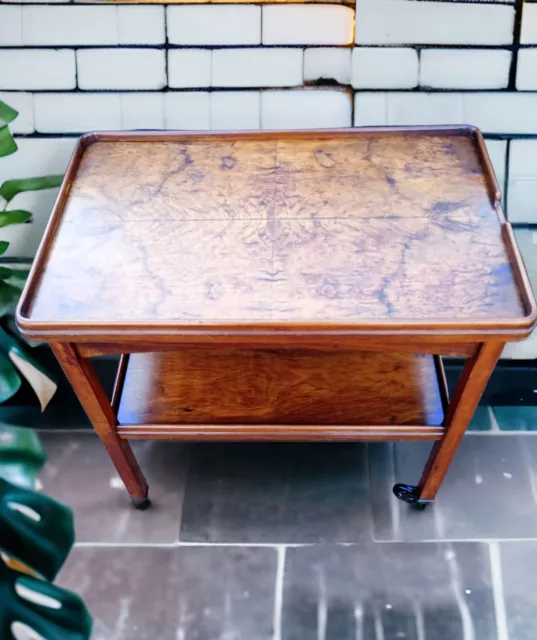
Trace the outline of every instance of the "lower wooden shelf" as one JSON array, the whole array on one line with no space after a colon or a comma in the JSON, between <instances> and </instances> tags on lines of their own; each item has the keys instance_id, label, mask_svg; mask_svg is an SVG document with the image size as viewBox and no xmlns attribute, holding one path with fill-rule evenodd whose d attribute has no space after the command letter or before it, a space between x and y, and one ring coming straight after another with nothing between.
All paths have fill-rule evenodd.
<instances>
[{"instance_id":1,"label":"lower wooden shelf","mask_svg":"<svg viewBox=\"0 0 537 640\"><path fill-rule=\"evenodd\" d=\"M440 439L447 395L441 360L436 356L342 351L326 352L294 350L276 351L248 350L185 350L174 352L136 354L122 357L113 403L117 411L119 436L127 438L179 438L184 439L291 440Z\"/></svg>"}]
</instances>

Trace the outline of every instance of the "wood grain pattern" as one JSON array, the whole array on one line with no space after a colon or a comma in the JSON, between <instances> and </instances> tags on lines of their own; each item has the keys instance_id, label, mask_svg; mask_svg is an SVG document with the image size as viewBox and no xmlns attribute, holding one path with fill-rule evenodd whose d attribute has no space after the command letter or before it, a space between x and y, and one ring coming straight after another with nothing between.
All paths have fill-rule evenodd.
<instances>
[{"instance_id":1,"label":"wood grain pattern","mask_svg":"<svg viewBox=\"0 0 537 640\"><path fill-rule=\"evenodd\" d=\"M429 356L420 356L350 352L327 353L295 350L277 351L243 350L203 351L188 350L172 353L130 355L118 412L118 422L122 425L210 424L363 425L441 425L444 416L434 360Z\"/></svg>"},{"instance_id":2,"label":"wood grain pattern","mask_svg":"<svg viewBox=\"0 0 537 640\"><path fill-rule=\"evenodd\" d=\"M261 326L284 329L292 324L323 327L346 326L371 332L410 323L428 333L459 324L489 330L503 321L514 333L529 330L535 321L534 303L519 288L519 265L504 243L503 221L473 132L460 130L423 133L405 130L374 132L360 130L326 134L179 135L105 136L84 150L63 206L46 237L42 268L36 267L18 318L26 333L46 333L54 324L73 328L73 333L104 331L125 334L125 328L154 330L160 322L173 335L202 327Z\"/></svg>"}]
</instances>

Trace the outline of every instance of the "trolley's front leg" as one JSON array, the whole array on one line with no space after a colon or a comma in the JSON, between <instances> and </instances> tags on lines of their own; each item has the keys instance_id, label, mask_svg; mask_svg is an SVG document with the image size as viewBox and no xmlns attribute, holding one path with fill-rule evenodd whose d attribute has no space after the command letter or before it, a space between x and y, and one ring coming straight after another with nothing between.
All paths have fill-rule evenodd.
<instances>
[{"instance_id":1,"label":"trolley's front leg","mask_svg":"<svg viewBox=\"0 0 537 640\"><path fill-rule=\"evenodd\" d=\"M418 486L396 484L393 489L394 494L400 499L406 502L423 506L433 501L454 456L459 443L469 424L489 379L502 352L505 343L491 342L480 344L475 355L467 360L451 400L444 420L445 432L443 438L435 443L427 461Z\"/></svg>"},{"instance_id":2,"label":"trolley's front leg","mask_svg":"<svg viewBox=\"0 0 537 640\"><path fill-rule=\"evenodd\" d=\"M63 369L95 430L103 443L128 491L136 508L143 509L147 508L150 504L148 497L148 486L130 446L128 442L119 438L116 428L117 420L114 412L90 361L81 355L75 344L67 343L54 343L51 347Z\"/></svg>"}]
</instances>

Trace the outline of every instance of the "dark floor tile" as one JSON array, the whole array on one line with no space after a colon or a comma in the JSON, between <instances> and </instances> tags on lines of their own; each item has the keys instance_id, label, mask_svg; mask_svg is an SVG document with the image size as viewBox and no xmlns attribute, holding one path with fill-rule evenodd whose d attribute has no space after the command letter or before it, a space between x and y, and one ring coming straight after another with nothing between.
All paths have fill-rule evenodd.
<instances>
[{"instance_id":1,"label":"dark floor tile","mask_svg":"<svg viewBox=\"0 0 537 640\"><path fill-rule=\"evenodd\" d=\"M158 441L132 443L135 454L150 486L151 508L145 511L138 511L132 508L130 499L102 444L93 432L65 433L39 432L47 454L47 463L40 477L45 492L70 506L75 514L76 538L78 542L137 542L152 543L172 542L177 541L189 451L188 445Z\"/></svg>"},{"instance_id":2,"label":"dark floor tile","mask_svg":"<svg viewBox=\"0 0 537 640\"><path fill-rule=\"evenodd\" d=\"M313 546L287 549L285 570L281 640L374 640L466 640L471 639L492 640L496 638L494 606L491 585L488 546L480 543L442 543L420 544L403 543L341 546Z\"/></svg>"},{"instance_id":3,"label":"dark floor tile","mask_svg":"<svg viewBox=\"0 0 537 640\"><path fill-rule=\"evenodd\" d=\"M483 406L478 406L475 412L470 424L468 428L471 431L490 431L493 427L493 420L492 409L487 405Z\"/></svg>"},{"instance_id":4,"label":"dark floor tile","mask_svg":"<svg viewBox=\"0 0 537 640\"><path fill-rule=\"evenodd\" d=\"M499 426L502 431L537 431L537 406L496 406L493 409L496 420Z\"/></svg>"},{"instance_id":5,"label":"dark floor tile","mask_svg":"<svg viewBox=\"0 0 537 640\"><path fill-rule=\"evenodd\" d=\"M537 471L537 439L526 436L486 436L468 435L463 440L434 503L423 511L418 511L395 498L392 493L392 487L397 481L416 485L432 444L424 442L374 443L369 446L370 481L376 540L389 540L490 539L537 537L537 506L533 476Z\"/></svg>"},{"instance_id":6,"label":"dark floor tile","mask_svg":"<svg viewBox=\"0 0 537 640\"><path fill-rule=\"evenodd\" d=\"M537 541L533 542L508 542L500 544L500 553L502 572L503 591L509 636L509 640L534 640L537 636L537 609L535 605L537 589Z\"/></svg>"},{"instance_id":7,"label":"dark floor tile","mask_svg":"<svg viewBox=\"0 0 537 640\"><path fill-rule=\"evenodd\" d=\"M305 444L258 444L244 444L199 445L193 450L186 487L180 540L186 541L237 542L344 542L370 540L372 536L372 524L368 491L365 445L353 443Z\"/></svg>"},{"instance_id":8,"label":"dark floor tile","mask_svg":"<svg viewBox=\"0 0 537 640\"><path fill-rule=\"evenodd\" d=\"M273 633L275 579L277 557L274 549L225 547L186 547L166 548L130 547L94 548L87 547L74 549L59 577L59 584L81 594L94 618L93 640L270 640Z\"/></svg>"}]
</instances>

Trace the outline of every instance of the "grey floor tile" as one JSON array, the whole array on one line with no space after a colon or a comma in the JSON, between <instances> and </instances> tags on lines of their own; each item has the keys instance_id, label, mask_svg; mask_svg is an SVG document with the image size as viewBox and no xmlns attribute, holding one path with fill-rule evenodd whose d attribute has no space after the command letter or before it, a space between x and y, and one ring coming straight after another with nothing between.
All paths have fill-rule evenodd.
<instances>
[{"instance_id":1,"label":"grey floor tile","mask_svg":"<svg viewBox=\"0 0 537 640\"><path fill-rule=\"evenodd\" d=\"M493 408L494 415L499 426L502 431L537 431L537 406L521 406L497 406Z\"/></svg>"},{"instance_id":2,"label":"grey floor tile","mask_svg":"<svg viewBox=\"0 0 537 640\"><path fill-rule=\"evenodd\" d=\"M537 636L537 609L536 605L537 581L537 541L533 542L507 542L500 545L503 591L509 636L509 640L534 640Z\"/></svg>"},{"instance_id":3,"label":"grey floor tile","mask_svg":"<svg viewBox=\"0 0 537 640\"><path fill-rule=\"evenodd\" d=\"M376 539L412 541L450 539L492 539L537 537L537 438L525 436L487 436L467 435L463 440L436 499L435 504L422 511L418 511L395 498L391 492L394 482L417 484L431 445L426 442L375 443L369 446L370 481Z\"/></svg>"},{"instance_id":4,"label":"grey floor tile","mask_svg":"<svg viewBox=\"0 0 537 640\"><path fill-rule=\"evenodd\" d=\"M93 432L63 433L40 432L40 436L47 454L47 463L40 477L45 492L70 506L75 514L76 538L78 542L133 542L156 543L177 541L189 451L188 445L155 441L151 442L133 442L133 448L149 484L152 507L145 511L138 511L132 508L130 499L103 446Z\"/></svg>"},{"instance_id":5,"label":"grey floor tile","mask_svg":"<svg viewBox=\"0 0 537 640\"><path fill-rule=\"evenodd\" d=\"M276 563L276 551L272 549L236 547L122 548L74 548L59 577L58 584L81 594L94 618L93 640L272 640L273 628Z\"/></svg>"},{"instance_id":6,"label":"grey floor tile","mask_svg":"<svg viewBox=\"0 0 537 640\"><path fill-rule=\"evenodd\" d=\"M281 640L379 640L492 640L496 638L494 606L491 585L488 546L480 543L438 543L422 544L403 543L341 546L313 546L287 549L285 569Z\"/></svg>"},{"instance_id":7,"label":"grey floor tile","mask_svg":"<svg viewBox=\"0 0 537 640\"><path fill-rule=\"evenodd\" d=\"M363 443L293 444L259 444L244 444L198 445L192 453L185 495L180 539L184 541L235 542L347 542L372 540L372 523L368 490L368 476L366 466L366 447Z\"/></svg>"}]
</instances>

